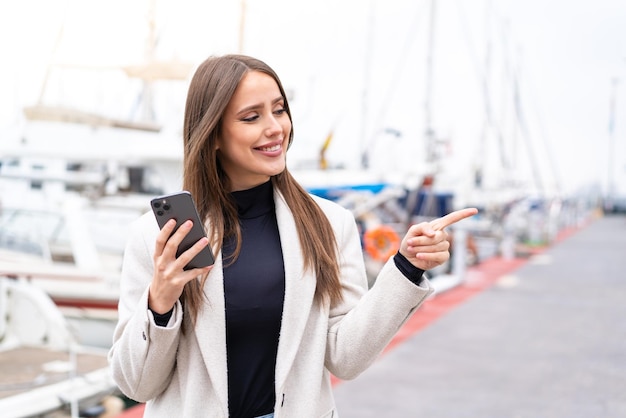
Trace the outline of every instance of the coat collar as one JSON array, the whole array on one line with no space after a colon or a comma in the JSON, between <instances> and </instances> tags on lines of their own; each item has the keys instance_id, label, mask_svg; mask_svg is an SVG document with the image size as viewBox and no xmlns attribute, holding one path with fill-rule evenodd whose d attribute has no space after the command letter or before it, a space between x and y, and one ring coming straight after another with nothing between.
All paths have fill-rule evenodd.
<instances>
[{"instance_id":1,"label":"coat collar","mask_svg":"<svg viewBox=\"0 0 626 418\"><path fill-rule=\"evenodd\" d=\"M223 416L228 417L227 357L226 353L225 310L222 257L220 252L215 259L215 264L205 283L204 290L204 298L201 308L198 313L197 321L194 331L206 368L215 391L221 403L223 411Z\"/></svg>"},{"instance_id":2,"label":"coat collar","mask_svg":"<svg viewBox=\"0 0 626 418\"><path fill-rule=\"evenodd\" d=\"M275 191L275 204L284 262L285 272L285 297L277 358L276 373L276 387L281 388L294 361L310 314L310 310L314 308L314 295L316 287L316 279L313 272L303 270L303 260L300 242L293 215L283 197L279 192Z\"/></svg>"}]
</instances>

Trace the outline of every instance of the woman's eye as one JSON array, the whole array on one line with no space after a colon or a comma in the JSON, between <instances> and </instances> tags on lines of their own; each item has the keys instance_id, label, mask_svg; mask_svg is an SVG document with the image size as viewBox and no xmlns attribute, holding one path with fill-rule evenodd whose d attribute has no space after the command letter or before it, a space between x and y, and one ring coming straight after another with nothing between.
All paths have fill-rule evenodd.
<instances>
[{"instance_id":1,"label":"woman's eye","mask_svg":"<svg viewBox=\"0 0 626 418\"><path fill-rule=\"evenodd\" d=\"M286 109L284 108L280 108L274 111L274 113L278 115L281 115L285 113L286 111Z\"/></svg>"},{"instance_id":2,"label":"woman's eye","mask_svg":"<svg viewBox=\"0 0 626 418\"><path fill-rule=\"evenodd\" d=\"M258 115L253 115L251 116L247 116L249 117L242 118L242 121L247 122L252 122L258 119Z\"/></svg>"}]
</instances>

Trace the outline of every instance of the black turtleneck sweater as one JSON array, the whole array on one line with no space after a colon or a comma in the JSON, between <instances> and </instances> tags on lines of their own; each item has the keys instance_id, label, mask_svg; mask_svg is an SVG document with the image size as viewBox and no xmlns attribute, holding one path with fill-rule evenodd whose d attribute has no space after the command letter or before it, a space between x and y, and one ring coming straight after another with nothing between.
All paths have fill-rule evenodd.
<instances>
[{"instance_id":1,"label":"black turtleneck sweater","mask_svg":"<svg viewBox=\"0 0 626 418\"><path fill-rule=\"evenodd\" d=\"M237 204L242 233L242 247L238 258L234 264L228 265L229 256L233 253L235 246L234 239L225 239L223 244L224 276L224 286L226 309L226 338L228 367L229 409L231 418L249 418L272 413L275 401L275 368L285 289L284 266L273 197L273 185L269 181L252 189L231 193Z\"/></svg>"}]
</instances>

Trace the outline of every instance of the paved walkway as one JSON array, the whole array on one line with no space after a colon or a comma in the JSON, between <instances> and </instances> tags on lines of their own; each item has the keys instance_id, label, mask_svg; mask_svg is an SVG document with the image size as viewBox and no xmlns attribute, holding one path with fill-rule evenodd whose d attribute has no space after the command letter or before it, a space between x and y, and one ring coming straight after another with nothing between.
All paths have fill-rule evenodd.
<instances>
[{"instance_id":1,"label":"paved walkway","mask_svg":"<svg viewBox=\"0 0 626 418\"><path fill-rule=\"evenodd\" d=\"M571 417L626 417L626 216L611 216L594 220L590 224L525 262L518 260L490 279L485 272L470 271L467 283L432 299L417 313L407 335L356 380L336 384L335 394L341 418L396 417L462 418L467 417L510 418Z\"/></svg>"}]
</instances>

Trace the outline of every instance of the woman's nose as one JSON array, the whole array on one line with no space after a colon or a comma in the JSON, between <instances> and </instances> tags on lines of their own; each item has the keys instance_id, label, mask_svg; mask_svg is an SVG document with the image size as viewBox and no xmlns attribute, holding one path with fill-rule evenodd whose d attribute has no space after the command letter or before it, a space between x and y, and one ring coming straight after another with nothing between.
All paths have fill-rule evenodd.
<instances>
[{"instance_id":1,"label":"woman's nose","mask_svg":"<svg viewBox=\"0 0 626 418\"><path fill-rule=\"evenodd\" d=\"M274 115L271 115L268 119L268 126L266 127L266 131L268 136L272 136L282 132L282 126Z\"/></svg>"}]
</instances>

